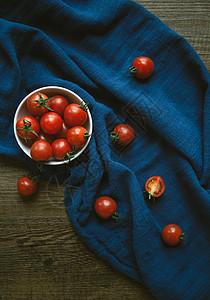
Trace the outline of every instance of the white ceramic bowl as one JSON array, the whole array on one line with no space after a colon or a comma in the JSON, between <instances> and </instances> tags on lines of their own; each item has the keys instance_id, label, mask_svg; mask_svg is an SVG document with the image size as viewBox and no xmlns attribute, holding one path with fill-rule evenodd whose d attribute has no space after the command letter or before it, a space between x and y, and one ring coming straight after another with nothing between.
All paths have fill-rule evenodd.
<instances>
[{"instance_id":1,"label":"white ceramic bowl","mask_svg":"<svg viewBox=\"0 0 210 300\"><path fill-rule=\"evenodd\" d=\"M30 151L31 147L30 143L27 145L22 138L19 137L16 131L16 124L19 118L20 118L25 115L31 115L27 109L27 100L33 93L37 92L41 92L45 94L49 97L53 96L54 95L62 95L66 97L70 103L84 104L84 101L75 93L65 88L57 86L48 86L40 88L39 88L33 91L24 98L20 103L15 113L13 125L14 133L17 142L22 150L23 150L25 154L31 158ZM91 138L92 130L93 127L91 114L89 108L87 111L88 117L86 123L83 125L87 130L90 135L87 140L86 144L82 147L78 147L75 151L74 156L71 160L75 159L85 150L89 143ZM45 164L50 165L60 165L65 163L65 161L59 161L52 158Z\"/></svg>"}]
</instances>

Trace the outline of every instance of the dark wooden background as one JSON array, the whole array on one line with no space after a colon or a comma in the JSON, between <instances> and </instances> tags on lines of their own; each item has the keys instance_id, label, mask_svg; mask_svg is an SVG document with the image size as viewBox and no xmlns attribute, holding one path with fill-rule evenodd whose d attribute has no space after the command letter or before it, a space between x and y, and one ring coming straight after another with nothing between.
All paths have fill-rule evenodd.
<instances>
[{"instance_id":1,"label":"dark wooden background","mask_svg":"<svg viewBox=\"0 0 210 300\"><path fill-rule=\"evenodd\" d=\"M16 188L16 181L22 176L24 171L29 171L21 163L10 158L0 157L0 164L1 175L0 180L0 289L0 299L67 299L80 300L87 299L91 300L106 299L133 299L149 300L156 299L147 288L133 281L112 268L100 259L85 246L74 231L68 219L63 201L64 187L44 181L41 184L39 192L29 202L22 199ZM177 32L186 38L198 53L210 71L210 0L143 0L137 1Z\"/></svg>"}]
</instances>

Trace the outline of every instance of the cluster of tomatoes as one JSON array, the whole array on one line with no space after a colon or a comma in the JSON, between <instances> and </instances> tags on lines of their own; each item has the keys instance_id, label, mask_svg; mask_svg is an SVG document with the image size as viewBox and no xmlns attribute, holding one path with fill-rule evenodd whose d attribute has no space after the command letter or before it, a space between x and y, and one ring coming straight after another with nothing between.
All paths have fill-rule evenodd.
<instances>
[{"instance_id":1,"label":"cluster of tomatoes","mask_svg":"<svg viewBox=\"0 0 210 300\"><path fill-rule=\"evenodd\" d=\"M45 93L36 92L27 99L27 108L30 114L24 116L19 119L16 124L16 129L17 133L27 144L31 146L30 153L33 160L41 163L50 160L53 156L57 161L64 160L69 161L73 158L75 149L84 145L86 142L89 135L85 127L82 126L86 121L88 117L87 112L87 104L81 105L74 103L70 104L67 98L61 95L55 95L52 97L48 97ZM17 187L20 194L24 196L29 196L35 193L38 188L38 183L41 173L37 176L23 176L18 180Z\"/></svg>"},{"instance_id":2,"label":"cluster of tomatoes","mask_svg":"<svg viewBox=\"0 0 210 300\"><path fill-rule=\"evenodd\" d=\"M39 93L34 93L27 101L27 105L29 112L34 116L25 116L19 119L16 126L17 132L20 136L26 140L33 140L31 151L31 157L36 161L46 161L53 156L58 160L63 160L66 156L70 158L72 154L72 146L75 147L83 146L86 142L86 140L89 135L86 129L82 125L86 122L87 118L86 105L82 106L75 104L69 104L68 100L64 97L59 95L49 98L45 94ZM95 211L98 216L103 219L111 219L116 221L121 218L117 210L117 204L115 200L108 196L102 196L95 201ZM154 63L149 57L139 57L134 60L132 67L128 69L132 73L139 79L145 79L151 76L154 70ZM127 145L132 142L135 136L133 128L127 124L119 124L113 130L110 135L113 141L122 145ZM185 234L177 224L169 224L163 228L161 235L164 242L170 246L176 246L181 240L185 238ZM159 197L165 192L165 184L163 179L159 176L152 176L145 182L145 188L149 199L154 199ZM21 194L25 196L33 194L37 189L36 179L24 177L18 181L18 189Z\"/></svg>"},{"instance_id":3,"label":"cluster of tomatoes","mask_svg":"<svg viewBox=\"0 0 210 300\"><path fill-rule=\"evenodd\" d=\"M102 196L97 199L95 203L95 211L98 216L103 219L108 219L110 218L115 221L121 218L118 212L117 211L117 205L116 201L112 198L108 196ZM186 233L183 233L181 229L178 225L174 224L167 224L163 229L161 233L162 240L169 246L175 246L179 244L182 240L186 239ZM146 181L145 185L145 189L148 194L148 198L150 199L154 199L159 197L164 193L165 189L165 184L163 179L159 176L152 176Z\"/></svg>"},{"instance_id":4,"label":"cluster of tomatoes","mask_svg":"<svg viewBox=\"0 0 210 300\"><path fill-rule=\"evenodd\" d=\"M117 205L116 201L112 198L108 196L102 196L97 199L95 203L95 211L98 216L103 219L110 219L117 220L121 218L117 210ZM139 79L146 79L151 76L154 70L154 63L150 58L146 57L139 57L134 60L132 67L128 70ZM161 233L162 239L167 245L171 246L175 246L179 244L181 240L185 240L186 235L177 224L167 224L163 229ZM159 176L152 176L146 181L145 186L145 191L147 192L149 200L153 199L160 197L164 193L165 189L165 183L163 179ZM116 126L111 134L111 138L115 141L123 145L129 144L133 139L135 135L133 129L129 125L125 124L121 124Z\"/></svg>"},{"instance_id":5,"label":"cluster of tomatoes","mask_svg":"<svg viewBox=\"0 0 210 300\"><path fill-rule=\"evenodd\" d=\"M82 126L86 121L88 117L87 114L87 104L81 105L74 103L70 104L67 98L61 95L56 95L50 98L45 94L38 92L36 92L27 99L27 110L33 115L26 115L22 117L17 121L16 128L17 134L24 140L31 143L30 155L34 161L47 161L53 157L57 160L62 160L70 158L75 147L80 147L85 144L89 135L86 129Z\"/></svg>"}]
</instances>

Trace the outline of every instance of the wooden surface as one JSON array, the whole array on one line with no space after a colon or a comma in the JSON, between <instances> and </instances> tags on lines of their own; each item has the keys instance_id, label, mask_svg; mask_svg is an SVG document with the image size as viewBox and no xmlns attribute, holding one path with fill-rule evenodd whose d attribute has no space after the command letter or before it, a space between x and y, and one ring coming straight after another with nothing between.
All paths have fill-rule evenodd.
<instances>
[{"instance_id":1,"label":"wooden surface","mask_svg":"<svg viewBox=\"0 0 210 300\"><path fill-rule=\"evenodd\" d=\"M39 191L31 201L24 201L17 192L16 183L19 177L28 169L13 159L1 157L0 162L1 175L0 180L0 285L0 299L68 299L79 300L88 299L92 300L105 299L114 299L151 300L156 298L145 287L133 281L112 268L100 259L85 246L74 231L69 221L66 213L63 199L64 187L44 181L41 185ZM210 2L206 0L154 0L137 1L157 16L169 26L187 39L197 52L210 71Z\"/></svg>"}]
</instances>

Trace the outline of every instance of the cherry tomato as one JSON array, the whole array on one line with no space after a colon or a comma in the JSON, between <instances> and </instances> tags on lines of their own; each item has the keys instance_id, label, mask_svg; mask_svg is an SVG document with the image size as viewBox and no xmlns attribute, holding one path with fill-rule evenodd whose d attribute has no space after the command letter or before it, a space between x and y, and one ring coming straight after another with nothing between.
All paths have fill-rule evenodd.
<instances>
[{"instance_id":1,"label":"cherry tomato","mask_svg":"<svg viewBox=\"0 0 210 300\"><path fill-rule=\"evenodd\" d=\"M70 145L66 139L56 139L52 144L53 155L55 159L59 160L63 160L66 154L73 151L72 150L72 149Z\"/></svg>"},{"instance_id":2,"label":"cherry tomato","mask_svg":"<svg viewBox=\"0 0 210 300\"><path fill-rule=\"evenodd\" d=\"M145 185L145 189L148 193L149 195L149 199L151 199L153 197L157 198L158 197L159 197L164 193L165 189L165 184L163 179L159 176L152 176L146 181Z\"/></svg>"},{"instance_id":3,"label":"cherry tomato","mask_svg":"<svg viewBox=\"0 0 210 300\"><path fill-rule=\"evenodd\" d=\"M64 119L66 123L70 126L80 126L84 124L86 122L87 118L87 114L86 109L87 111L87 106L85 105L82 106L78 104L74 103L72 103L67 106L64 112Z\"/></svg>"},{"instance_id":4,"label":"cherry tomato","mask_svg":"<svg viewBox=\"0 0 210 300\"><path fill-rule=\"evenodd\" d=\"M150 58L142 56L141 57L137 57L133 62L133 66L128 70L132 73L135 74L136 77L140 79L145 79L151 76L154 70L154 65L153 61Z\"/></svg>"},{"instance_id":5,"label":"cherry tomato","mask_svg":"<svg viewBox=\"0 0 210 300\"><path fill-rule=\"evenodd\" d=\"M50 109L51 111L50 104L51 106L50 102L52 98L48 98L48 96L42 93L38 92L37 92L33 94L27 99L27 107L29 112L35 116L41 116L48 112L49 112Z\"/></svg>"},{"instance_id":6,"label":"cherry tomato","mask_svg":"<svg viewBox=\"0 0 210 300\"><path fill-rule=\"evenodd\" d=\"M40 129L39 136L34 138L33 141L34 142L38 141L39 140L44 140L48 142L49 144L53 144L52 143L54 140L54 136L52 135L47 134L41 130Z\"/></svg>"},{"instance_id":7,"label":"cherry tomato","mask_svg":"<svg viewBox=\"0 0 210 300\"><path fill-rule=\"evenodd\" d=\"M60 95L55 95L51 101L51 109L55 112L62 116L63 116L65 108L69 105L69 102L68 101L64 96Z\"/></svg>"},{"instance_id":8,"label":"cherry tomato","mask_svg":"<svg viewBox=\"0 0 210 300\"><path fill-rule=\"evenodd\" d=\"M44 114L41 119L40 122L41 129L46 133L49 134L55 134L61 130L63 121L60 115L54 112L49 112L45 114Z\"/></svg>"},{"instance_id":9,"label":"cherry tomato","mask_svg":"<svg viewBox=\"0 0 210 300\"><path fill-rule=\"evenodd\" d=\"M42 140L37 140L32 146L30 152L32 159L36 161L47 161L51 158L53 154L51 145L46 141Z\"/></svg>"},{"instance_id":10,"label":"cherry tomato","mask_svg":"<svg viewBox=\"0 0 210 300\"><path fill-rule=\"evenodd\" d=\"M134 138L135 134L133 128L130 126L126 124L120 124L116 126L111 134L111 138L115 141L120 144L125 145L129 144Z\"/></svg>"},{"instance_id":11,"label":"cherry tomato","mask_svg":"<svg viewBox=\"0 0 210 300\"><path fill-rule=\"evenodd\" d=\"M181 232L183 231L181 229L178 225L174 224L169 224L163 228L161 235L164 242L165 243L170 246L175 246L179 244L182 239L183 241L186 237L186 234Z\"/></svg>"},{"instance_id":12,"label":"cherry tomato","mask_svg":"<svg viewBox=\"0 0 210 300\"><path fill-rule=\"evenodd\" d=\"M29 139L33 139L34 137L38 136L40 130L40 126L38 121L35 117L28 115L26 116L24 116L19 119L16 124L16 130L18 135L23 138L27 140Z\"/></svg>"},{"instance_id":13,"label":"cherry tomato","mask_svg":"<svg viewBox=\"0 0 210 300\"><path fill-rule=\"evenodd\" d=\"M88 132L87 131L84 127L80 126L74 126L68 131L67 135L67 139L70 145L75 147L79 147L84 145L87 141L87 139L89 136Z\"/></svg>"},{"instance_id":14,"label":"cherry tomato","mask_svg":"<svg viewBox=\"0 0 210 300\"><path fill-rule=\"evenodd\" d=\"M119 219L120 217L117 211L117 205L116 201L112 198L107 196L102 196L97 199L95 203L95 211L98 216L103 219L107 219L111 217L113 219Z\"/></svg>"},{"instance_id":15,"label":"cherry tomato","mask_svg":"<svg viewBox=\"0 0 210 300\"><path fill-rule=\"evenodd\" d=\"M56 138L59 139L66 139L68 131L69 131L70 127L71 126L69 126L64 122L63 121L61 130L57 133L55 135Z\"/></svg>"},{"instance_id":16,"label":"cherry tomato","mask_svg":"<svg viewBox=\"0 0 210 300\"><path fill-rule=\"evenodd\" d=\"M29 196L33 194L37 191L38 185L37 183L32 181L32 180L25 176L24 176L20 178L17 183L17 188L19 192L22 196Z\"/></svg>"}]
</instances>

